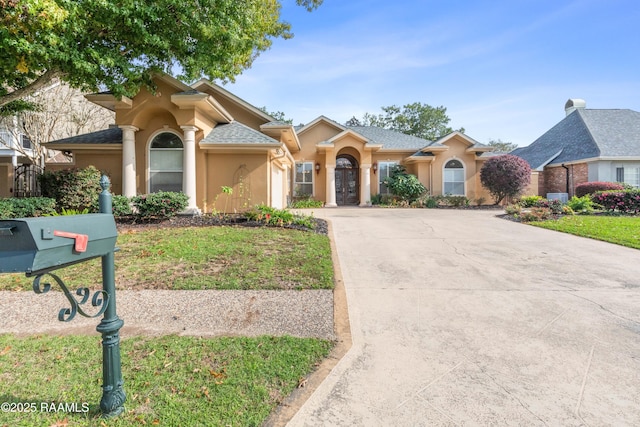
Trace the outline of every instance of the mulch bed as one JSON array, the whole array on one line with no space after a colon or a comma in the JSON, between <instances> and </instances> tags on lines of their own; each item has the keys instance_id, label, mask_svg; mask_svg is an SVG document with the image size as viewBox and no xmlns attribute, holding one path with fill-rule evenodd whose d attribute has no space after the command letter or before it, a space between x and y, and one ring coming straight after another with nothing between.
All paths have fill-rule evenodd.
<instances>
[{"instance_id":1,"label":"mulch bed","mask_svg":"<svg viewBox=\"0 0 640 427\"><path fill-rule=\"evenodd\" d=\"M317 218L312 218L314 225L313 229L293 224L281 226L267 225L263 222L259 221L251 221L241 215L230 215L220 216L208 215L184 216L180 215L169 219L164 218L160 219L155 218L143 219L134 216L116 217L116 223L119 231L148 229L155 228L184 227L200 227L223 226L256 227L269 227L291 229L318 233L316 234L328 235L328 225L325 220Z\"/></svg>"}]
</instances>

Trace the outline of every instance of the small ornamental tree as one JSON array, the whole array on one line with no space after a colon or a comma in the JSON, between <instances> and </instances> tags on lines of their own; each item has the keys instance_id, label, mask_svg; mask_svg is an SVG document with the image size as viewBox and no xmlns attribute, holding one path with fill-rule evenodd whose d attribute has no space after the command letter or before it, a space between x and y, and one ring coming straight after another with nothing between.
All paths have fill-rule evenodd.
<instances>
[{"instance_id":1,"label":"small ornamental tree","mask_svg":"<svg viewBox=\"0 0 640 427\"><path fill-rule=\"evenodd\" d=\"M514 197L521 193L530 182L531 178L531 169L528 163L523 159L514 155L507 154L489 158L482 167L480 173L480 177L482 185L487 188L494 199L497 206L503 199L510 197Z\"/></svg>"},{"instance_id":2,"label":"small ornamental tree","mask_svg":"<svg viewBox=\"0 0 640 427\"><path fill-rule=\"evenodd\" d=\"M389 177L384 179L384 183L389 189L391 193L407 203L411 203L427 192L426 188L418 179L415 175L409 174L403 166L399 165L396 165L391 168Z\"/></svg>"}]
</instances>

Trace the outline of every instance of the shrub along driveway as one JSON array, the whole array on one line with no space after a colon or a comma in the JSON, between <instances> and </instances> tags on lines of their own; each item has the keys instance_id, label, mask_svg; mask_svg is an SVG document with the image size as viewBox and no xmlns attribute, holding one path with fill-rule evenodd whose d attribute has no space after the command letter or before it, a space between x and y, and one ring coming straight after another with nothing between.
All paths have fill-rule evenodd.
<instances>
[{"instance_id":1,"label":"shrub along driveway","mask_svg":"<svg viewBox=\"0 0 640 427\"><path fill-rule=\"evenodd\" d=\"M494 211L474 211L378 209L317 209L315 215L331 220L347 295L353 346L292 420L290 425L640 425L640 251L499 219Z\"/></svg>"}]
</instances>

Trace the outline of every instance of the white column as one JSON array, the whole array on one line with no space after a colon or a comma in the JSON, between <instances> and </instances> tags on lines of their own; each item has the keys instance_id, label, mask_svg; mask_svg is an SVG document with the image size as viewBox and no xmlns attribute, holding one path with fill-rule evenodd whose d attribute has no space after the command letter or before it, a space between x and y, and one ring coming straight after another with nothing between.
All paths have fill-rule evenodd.
<instances>
[{"instance_id":1,"label":"white column","mask_svg":"<svg viewBox=\"0 0 640 427\"><path fill-rule=\"evenodd\" d=\"M335 178L335 166L327 165L326 168L326 198L325 207L337 207L336 201Z\"/></svg>"},{"instance_id":2,"label":"white column","mask_svg":"<svg viewBox=\"0 0 640 427\"><path fill-rule=\"evenodd\" d=\"M119 126L123 133L122 140L122 195L129 197L136 196L137 193L136 188L136 163L135 140L135 132L140 129L130 125L123 125Z\"/></svg>"},{"instance_id":3,"label":"white column","mask_svg":"<svg viewBox=\"0 0 640 427\"><path fill-rule=\"evenodd\" d=\"M195 142L195 132L199 129L194 126L180 126L184 133L183 141L184 145L183 160L183 191L189 198L187 208L185 209L185 213L192 214L200 214L201 212L197 206L196 196L196 165Z\"/></svg>"},{"instance_id":4,"label":"white column","mask_svg":"<svg viewBox=\"0 0 640 427\"><path fill-rule=\"evenodd\" d=\"M360 170L360 180L361 184L360 193L360 206L370 206L371 194L371 184L370 171L371 165L367 164L362 164Z\"/></svg>"}]
</instances>

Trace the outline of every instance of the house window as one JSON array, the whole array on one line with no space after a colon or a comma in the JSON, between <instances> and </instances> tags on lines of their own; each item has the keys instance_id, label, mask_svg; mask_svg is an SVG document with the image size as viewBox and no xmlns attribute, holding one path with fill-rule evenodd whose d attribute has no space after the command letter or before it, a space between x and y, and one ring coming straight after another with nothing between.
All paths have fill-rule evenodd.
<instances>
[{"instance_id":1,"label":"house window","mask_svg":"<svg viewBox=\"0 0 640 427\"><path fill-rule=\"evenodd\" d=\"M622 183L630 185L636 188L640 188L640 168L636 167L626 168L622 167L618 167L616 170L616 181Z\"/></svg>"},{"instance_id":2,"label":"house window","mask_svg":"<svg viewBox=\"0 0 640 427\"><path fill-rule=\"evenodd\" d=\"M379 190L379 194L386 195L390 194L388 187L384 183L383 181L390 176L392 168L397 165L397 162L378 162L378 168Z\"/></svg>"},{"instance_id":3,"label":"house window","mask_svg":"<svg viewBox=\"0 0 640 427\"><path fill-rule=\"evenodd\" d=\"M458 160L450 160L445 164L444 171L444 186L443 193L446 195L465 195L465 190L464 186L465 182L465 178L464 165Z\"/></svg>"},{"instance_id":4,"label":"house window","mask_svg":"<svg viewBox=\"0 0 640 427\"><path fill-rule=\"evenodd\" d=\"M307 196L311 197L313 194L313 176L314 164L311 162L296 162L296 169L294 187L294 196L297 197L303 196Z\"/></svg>"},{"instance_id":5,"label":"house window","mask_svg":"<svg viewBox=\"0 0 640 427\"><path fill-rule=\"evenodd\" d=\"M31 140L27 135L23 134L21 136L21 144L24 149L30 149L32 148L32 144Z\"/></svg>"},{"instance_id":6,"label":"house window","mask_svg":"<svg viewBox=\"0 0 640 427\"><path fill-rule=\"evenodd\" d=\"M151 193L161 191L165 191L178 192L182 191L183 171L183 144L180 138L176 134L168 132L164 132L155 136L152 141L149 148L149 190Z\"/></svg>"}]
</instances>

